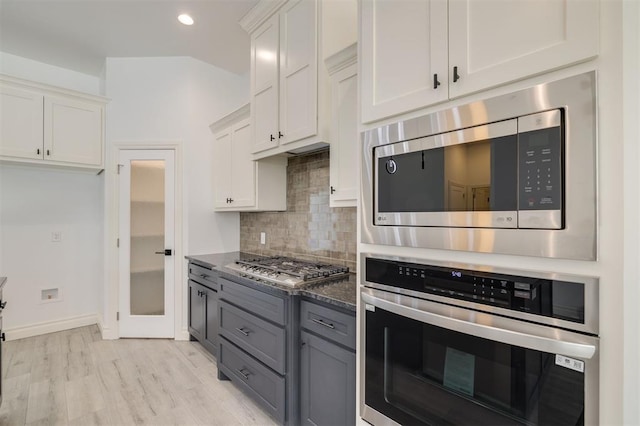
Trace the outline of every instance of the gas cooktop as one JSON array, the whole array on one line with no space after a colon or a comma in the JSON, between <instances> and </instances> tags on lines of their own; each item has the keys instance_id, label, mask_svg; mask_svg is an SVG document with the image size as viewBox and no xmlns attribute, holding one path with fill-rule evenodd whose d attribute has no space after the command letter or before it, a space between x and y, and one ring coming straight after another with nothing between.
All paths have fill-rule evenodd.
<instances>
[{"instance_id":1,"label":"gas cooktop","mask_svg":"<svg viewBox=\"0 0 640 426\"><path fill-rule=\"evenodd\" d=\"M250 278L292 287L296 287L305 284L313 283L329 279L347 275L349 271L348 267L345 267L322 263L305 261L287 257L275 256L245 260L238 260L234 263L226 265L226 267Z\"/></svg>"}]
</instances>

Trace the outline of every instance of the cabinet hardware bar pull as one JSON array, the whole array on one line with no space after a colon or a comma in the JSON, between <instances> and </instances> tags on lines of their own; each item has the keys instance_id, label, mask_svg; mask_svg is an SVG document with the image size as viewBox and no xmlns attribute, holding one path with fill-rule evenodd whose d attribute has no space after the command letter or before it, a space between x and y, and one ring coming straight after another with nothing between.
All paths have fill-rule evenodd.
<instances>
[{"instance_id":1,"label":"cabinet hardware bar pull","mask_svg":"<svg viewBox=\"0 0 640 426\"><path fill-rule=\"evenodd\" d=\"M321 320L315 319L315 318L311 320L316 323L324 326L331 329L335 329L335 327L333 324L327 323Z\"/></svg>"},{"instance_id":2,"label":"cabinet hardware bar pull","mask_svg":"<svg viewBox=\"0 0 640 426\"><path fill-rule=\"evenodd\" d=\"M248 380L251 373L247 370L243 368L244 369L238 369L237 372L246 380Z\"/></svg>"},{"instance_id":3,"label":"cabinet hardware bar pull","mask_svg":"<svg viewBox=\"0 0 640 426\"><path fill-rule=\"evenodd\" d=\"M458 81L460 78L459 74L458 73L458 68L459 67L455 66L453 68L453 81L454 83Z\"/></svg>"},{"instance_id":4,"label":"cabinet hardware bar pull","mask_svg":"<svg viewBox=\"0 0 640 426\"><path fill-rule=\"evenodd\" d=\"M46 152L47 156L50 156L50 150L47 149Z\"/></svg>"},{"instance_id":5,"label":"cabinet hardware bar pull","mask_svg":"<svg viewBox=\"0 0 640 426\"><path fill-rule=\"evenodd\" d=\"M40 154L40 150L38 147L37 152L38 156Z\"/></svg>"},{"instance_id":6,"label":"cabinet hardware bar pull","mask_svg":"<svg viewBox=\"0 0 640 426\"><path fill-rule=\"evenodd\" d=\"M236 328L235 330L248 337L249 335L249 331L245 331L244 327L242 328Z\"/></svg>"},{"instance_id":7,"label":"cabinet hardware bar pull","mask_svg":"<svg viewBox=\"0 0 640 426\"><path fill-rule=\"evenodd\" d=\"M434 83L433 84L433 89L437 89L440 84L442 84L438 81L438 77L437 74L434 74L433 79Z\"/></svg>"},{"instance_id":8,"label":"cabinet hardware bar pull","mask_svg":"<svg viewBox=\"0 0 640 426\"><path fill-rule=\"evenodd\" d=\"M5 300L4 302L0 302L0 310L5 308L7 304L7 303Z\"/></svg>"},{"instance_id":9,"label":"cabinet hardware bar pull","mask_svg":"<svg viewBox=\"0 0 640 426\"><path fill-rule=\"evenodd\" d=\"M279 130L278 134L278 138L282 138L284 136Z\"/></svg>"},{"instance_id":10,"label":"cabinet hardware bar pull","mask_svg":"<svg viewBox=\"0 0 640 426\"><path fill-rule=\"evenodd\" d=\"M229 199L231 204L232 203L233 203L234 200L232 198Z\"/></svg>"},{"instance_id":11,"label":"cabinet hardware bar pull","mask_svg":"<svg viewBox=\"0 0 640 426\"><path fill-rule=\"evenodd\" d=\"M275 138L273 134L270 134L270 140L273 141L275 140Z\"/></svg>"},{"instance_id":12,"label":"cabinet hardware bar pull","mask_svg":"<svg viewBox=\"0 0 640 426\"><path fill-rule=\"evenodd\" d=\"M330 193L333 194L334 194L335 190L336 191L334 187L332 186L330 186Z\"/></svg>"}]
</instances>

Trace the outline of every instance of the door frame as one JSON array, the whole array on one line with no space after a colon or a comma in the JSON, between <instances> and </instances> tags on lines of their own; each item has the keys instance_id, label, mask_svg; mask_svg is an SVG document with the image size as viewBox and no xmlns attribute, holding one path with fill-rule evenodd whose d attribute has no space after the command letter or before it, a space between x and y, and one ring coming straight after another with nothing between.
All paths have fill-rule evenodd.
<instances>
[{"instance_id":1,"label":"door frame","mask_svg":"<svg viewBox=\"0 0 640 426\"><path fill-rule=\"evenodd\" d=\"M185 267L183 247L187 246L184 240L186 237L183 211L185 210L183 191L183 150L181 141L123 141L114 141L106 151L105 172L105 236L104 240L105 264L104 275L105 279L104 294L104 303L98 324L101 330L103 339L120 339L117 315L119 308L119 250L117 243L119 236L119 191L118 162L120 150L173 150L175 162L175 235L174 256L176 260L174 274L174 340L189 340L186 318L187 312L186 306L184 273Z\"/></svg>"}]
</instances>

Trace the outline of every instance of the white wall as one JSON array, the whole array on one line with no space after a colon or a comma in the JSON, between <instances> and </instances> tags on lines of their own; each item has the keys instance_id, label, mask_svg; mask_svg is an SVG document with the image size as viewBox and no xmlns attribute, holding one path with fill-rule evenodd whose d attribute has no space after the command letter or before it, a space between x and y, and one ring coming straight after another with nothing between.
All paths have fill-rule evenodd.
<instances>
[{"instance_id":1,"label":"white wall","mask_svg":"<svg viewBox=\"0 0 640 426\"><path fill-rule=\"evenodd\" d=\"M640 425L640 342L640 310L638 306L640 299L640 172L638 166L640 162L640 90L639 70L640 66L640 2L626 1L623 5L623 83L625 88L623 97L624 123L624 228L625 232L624 245L624 354L624 425Z\"/></svg>"},{"instance_id":2,"label":"white wall","mask_svg":"<svg viewBox=\"0 0 640 426\"><path fill-rule=\"evenodd\" d=\"M0 52L0 73L38 82L97 95L101 94L100 85L100 80L94 76L47 64L3 52Z\"/></svg>"},{"instance_id":3,"label":"white wall","mask_svg":"<svg viewBox=\"0 0 640 426\"><path fill-rule=\"evenodd\" d=\"M38 328L28 331L31 327L54 321L66 320L87 315L95 316L99 307L98 300L103 282L102 271L103 253L102 249L103 179L96 175L65 171L54 171L33 167L2 165L0 171L0 274L9 278L4 294L4 300L8 301L7 309L3 313L3 325L11 339L39 333ZM59 302L41 304L40 289L59 288L62 298ZM51 242L52 232L61 232L62 242Z\"/></svg>"},{"instance_id":4,"label":"white wall","mask_svg":"<svg viewBox=\"0 0 640 426\"><path fill-rule=\"evenodd\" d=\"M107 109L107 151L111 153L113 145L122 143L165 142L179 143L182 148L183 192L182 213L183 221L183 254L195 254L239 250L239 215L235 213L214 213L211 169L214 163L212 156L212 136L208 127L215 120L248 101L249 95L248 75L239 76L187 57L169 58L108 58L106 62L105 80L106 96L112 99ZM109 337L116 337L117 284L111 255L107 254L107 284L105 291L103 324ZM107 212L116 180L112 180L116 161L107 155ZM186 333L187 318L185 297L180 316L179 329ZM186 296L186 276L182 272L183 282L176 284L177 299ZM112 236L117 224L114 217L107 217L107 233Z\"/></svg>"},{"instance_id":5,"label":"white wall","mask_svg":"<svg viewBox=\"0 0 640 426\"><path fill-rule=\"evenodd\" d=\"M0 275L10 278L3 294L9 305L3 313L3 327L9 340L93 321L99 308L99 300L103 284L103 177L90 173L12 165L0 165ZM0 73L30 80L98 95L99 81L96 77L0 52ZM40 304L40 289L58 287L63 300L53 303ZM50 242L53 231L62 233L62 241L57 243Z\"/></svg>"}]
</instances>

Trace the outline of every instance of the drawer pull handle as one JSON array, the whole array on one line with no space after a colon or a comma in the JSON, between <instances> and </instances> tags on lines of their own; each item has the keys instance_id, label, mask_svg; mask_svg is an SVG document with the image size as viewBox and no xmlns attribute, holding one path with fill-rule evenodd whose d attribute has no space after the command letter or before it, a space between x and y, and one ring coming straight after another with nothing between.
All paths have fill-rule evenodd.
<instances>
[{"instance_id":1,"label":"drawer pull handle","mask_svg":"<svg viewBox=\"0 0 640 426\"><path fill-rule=\"evenodd\" d=\"M205 280L208 276L209 275L203 274L200 275L201 278L205 278Z\"/></svg>"},{"instance_id":2,"label":"drawer pull handle","mask_svg":"<svg viewBox=\"0 0 640 426\"><path fill-rule=\"evenodd\" d=\"M246 380L248 380L251 373L247 370L243 368L236 371Z\"/></svg>"},{"instance_id":3,"label":"drawer pull handle","mask_svg":"<svg viewBox=\"0 0 640 426\"><path fill-rule=\"evenodd\" d=\"M324 322L324 321L313 318L312 321L318 324L326 327L331 329L335 329L335 327L333 324Z\"/></svg>"},{"instance_id":4,"label":"drawer pull handle","mask_svg":"<svg viewBox=\"0 0 640 426\"><path fill-rule=\"evenodd\" d=\"M242 328L236 328L235 330L247 337L249 336L249 332L251 331L246 331L243 326Z\"/></svg>"}]
</instances>

